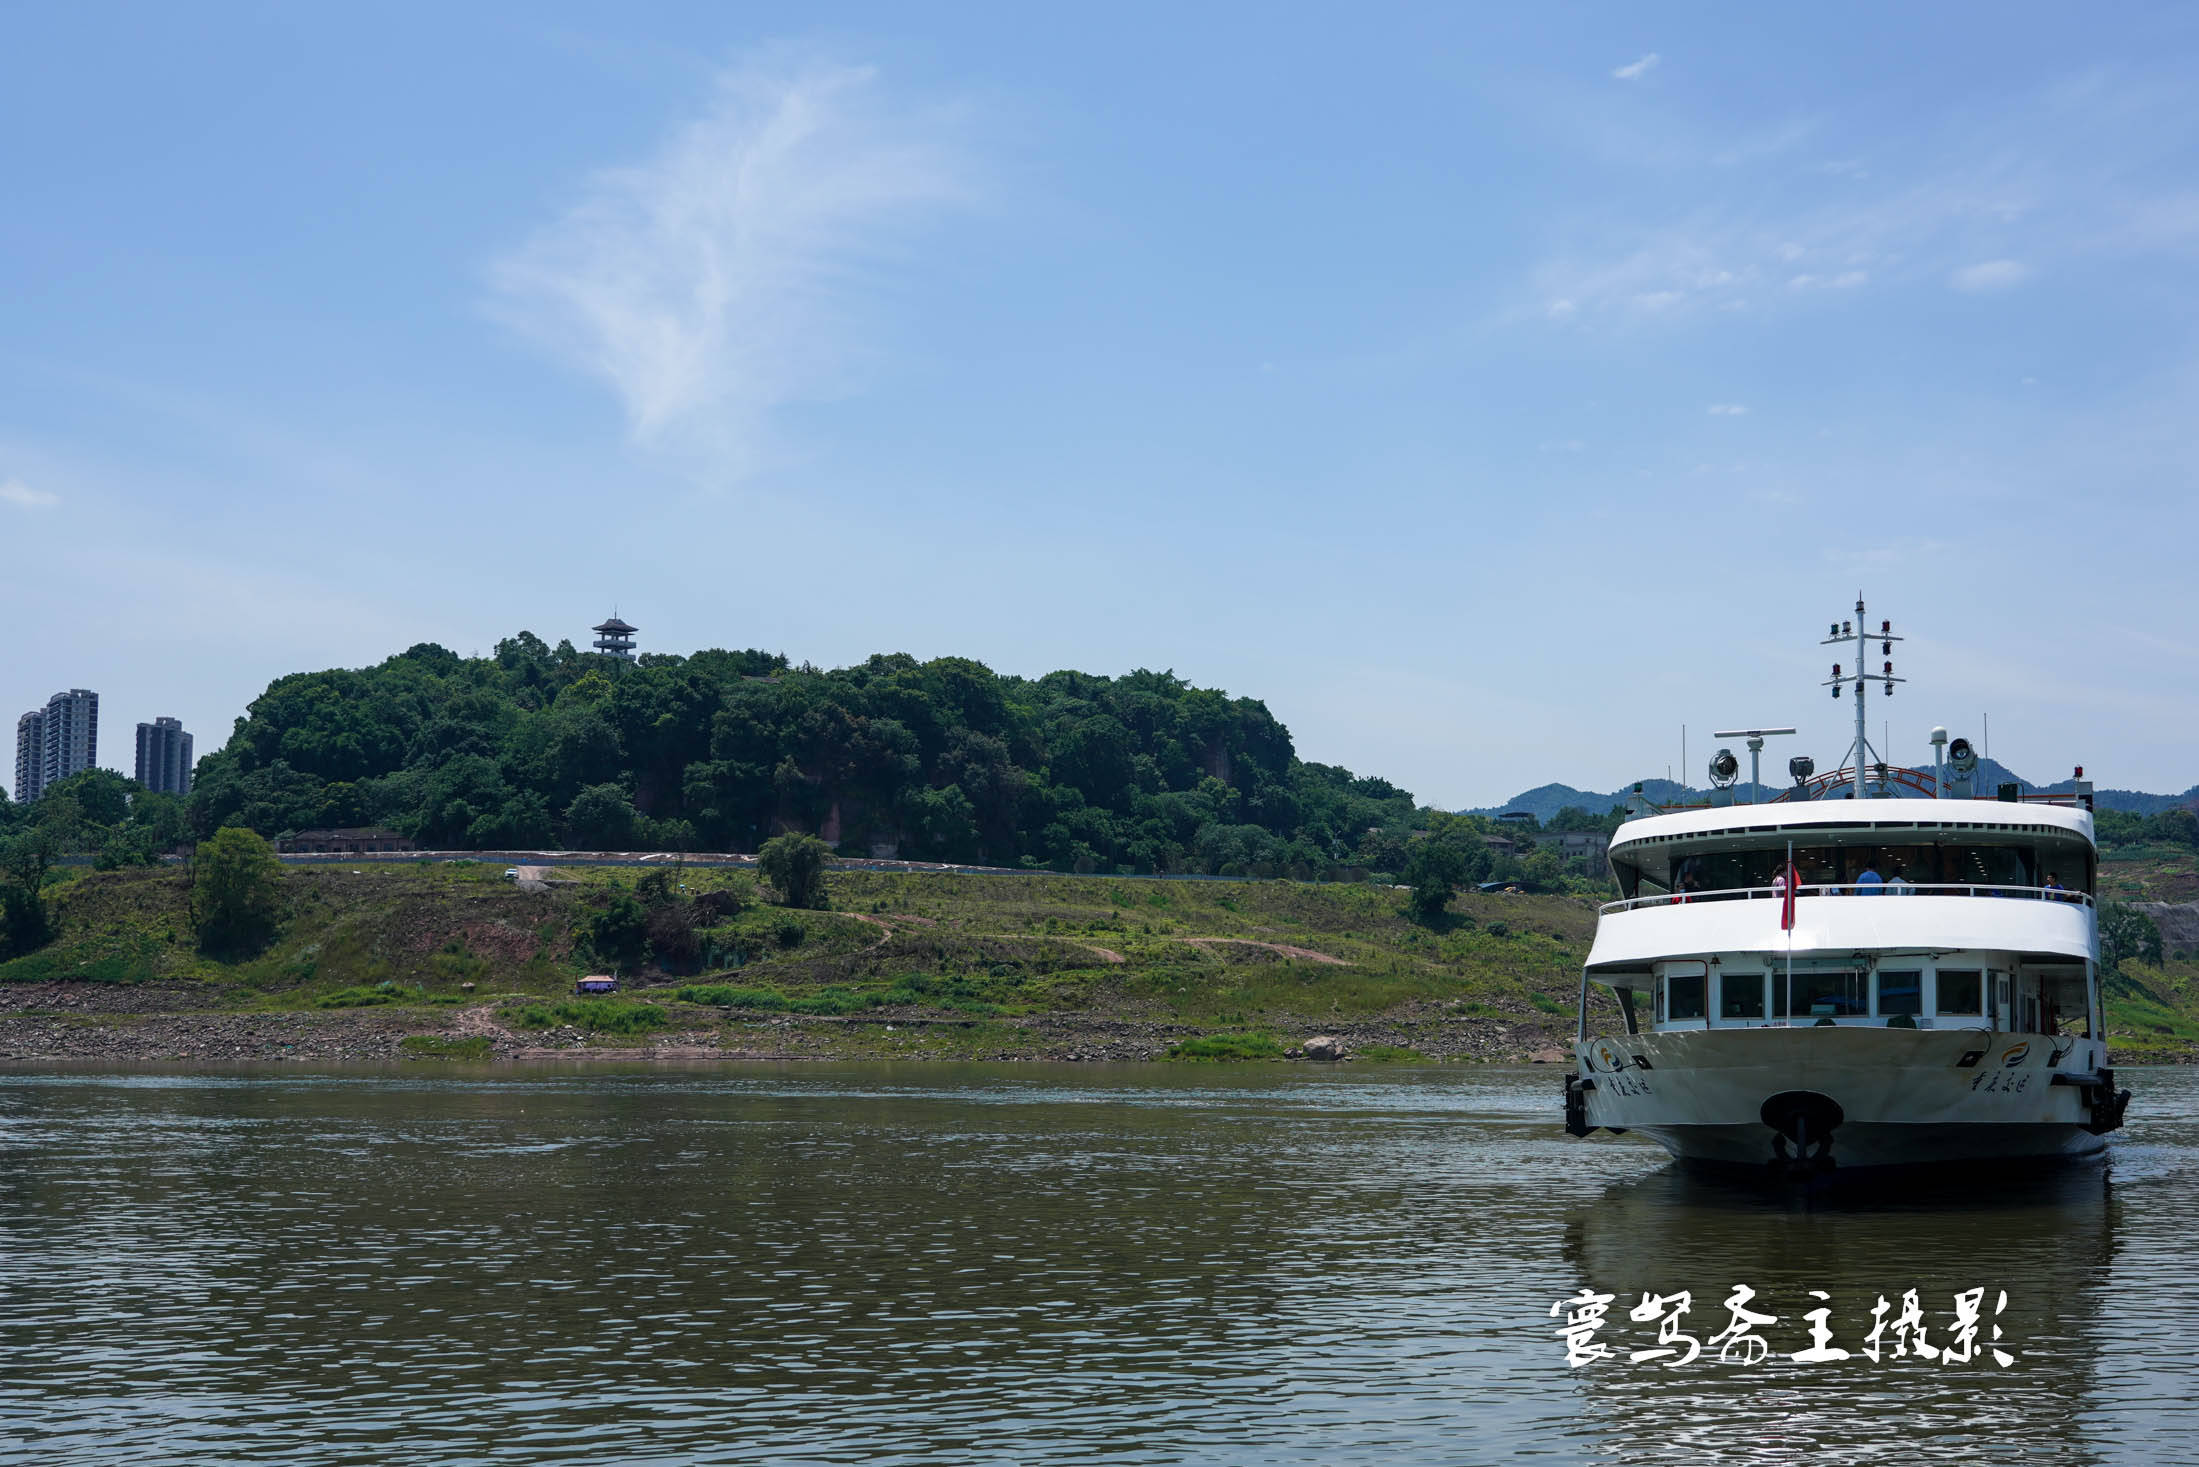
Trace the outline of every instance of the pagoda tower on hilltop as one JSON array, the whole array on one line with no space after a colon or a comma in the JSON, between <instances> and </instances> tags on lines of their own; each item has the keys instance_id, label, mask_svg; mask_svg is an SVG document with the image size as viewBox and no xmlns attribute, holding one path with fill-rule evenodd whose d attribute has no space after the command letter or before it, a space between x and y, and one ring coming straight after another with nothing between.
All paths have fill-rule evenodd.
<instances>
[{"instance_id":1,"label":"pagoda tower on hilltop","mask_svg":"<svg viewBox=\"0 0 2199 1467\"><path fill-rule=\"evenodd\" d=\"M596 651L628 661L633 661L635 644L633 637L638 628L625 622L615 615L592 629L598 635L593 645Z\"/></svg>"}]
</instances>

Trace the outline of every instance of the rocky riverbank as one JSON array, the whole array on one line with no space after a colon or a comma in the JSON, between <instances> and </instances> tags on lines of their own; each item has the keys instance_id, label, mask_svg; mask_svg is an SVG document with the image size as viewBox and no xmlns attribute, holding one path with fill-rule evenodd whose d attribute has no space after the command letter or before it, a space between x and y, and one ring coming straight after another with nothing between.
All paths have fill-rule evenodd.
<instances>
[{"instance_id":1,"label":"rocky riverbank","mask_svg":"<svg viewBox=\"0 0 2199 1467\"><path fill-rule=\"evenodd\" d=\"M730 1060L863 1059L1134 1062L1162 1059L1172 1046L1213 1031L1209 1027L1072 1013L967 1020L884 1014L844 1017L736 1015L723 1019L680 1010L674 1027L643 1036L605 1036L570 1027L539 1030L510 1028L495 1005L366 1008L317 1011L222 1010L213 991L86 983L51 983L0 988L0 1061L254 1061L375 1062L455 1056L499 1060L725 1059ZM1351 1022L1324 1022L1317 1034L1339 1041L1346 1056L1420 1057L1435 1062L1508 1063L1563 1062L1565 1039L1549 1027L1436 1012ZM1278 1035L1295 1049L1308 1035Z\"/></svg>"}]
</instances>

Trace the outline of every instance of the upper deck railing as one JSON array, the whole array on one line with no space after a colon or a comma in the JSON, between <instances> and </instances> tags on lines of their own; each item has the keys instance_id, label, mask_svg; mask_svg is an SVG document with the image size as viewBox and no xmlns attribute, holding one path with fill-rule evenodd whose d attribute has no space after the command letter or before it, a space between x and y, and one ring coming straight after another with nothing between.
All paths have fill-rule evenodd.
<instances>
[{"instance_id":1,"label":"upper deck railing","mask_svg":"<svg viewBox=\"0 0 2199 1467\"><path fill-rule=\"evenodd\" d=\"M1820 896L1866 897L1957 896L2045 900L2089 907L2096 905L2091 894L2058 887L2034 887L1979 883L1869 884L1842 883L1798 886L1797 897ZM1605 903L1598 909L1601 916L1653 907L1752 899L1779 899L1785 893L1774 887L1751 887L1658 894Z\"/></svg>"}]
</instances>

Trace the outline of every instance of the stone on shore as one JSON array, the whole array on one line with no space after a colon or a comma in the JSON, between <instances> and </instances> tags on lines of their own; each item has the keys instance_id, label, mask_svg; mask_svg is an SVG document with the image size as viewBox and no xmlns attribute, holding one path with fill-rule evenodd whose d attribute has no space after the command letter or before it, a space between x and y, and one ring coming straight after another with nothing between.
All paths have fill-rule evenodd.
<instances>
[{"instance_id":1,"label":"stone on shore","mask_svg":"<svg viewBox=\"0 0 2199 1467\"><path fill-rule=\"evenodd\" d=\"M1348 1051L1343 1041L1333 1036L1322 1035L1309 1038L1304 1041L1301 1048L1306 1059L1332 1063L1344 1059Z\"/></svg>"}]
</instances>

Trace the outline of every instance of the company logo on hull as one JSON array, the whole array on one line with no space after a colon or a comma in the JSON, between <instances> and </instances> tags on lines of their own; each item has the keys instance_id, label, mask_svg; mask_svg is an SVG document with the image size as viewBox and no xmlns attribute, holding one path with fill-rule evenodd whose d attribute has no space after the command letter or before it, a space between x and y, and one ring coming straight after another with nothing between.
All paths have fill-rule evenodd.
<instances>
[{"instance_id":1,"label":"company logo on hull","mask_svg":"<svg viewBox=\"0 0 2199 1467\"><path fill-rule=\"evenodd\" d=\"M2004 1067L2015 1067L2022 1064L2030 1048L2028 1040L2012 1046L2002 1053L2001 1060Z\"/></svg>"}]
</instances>

